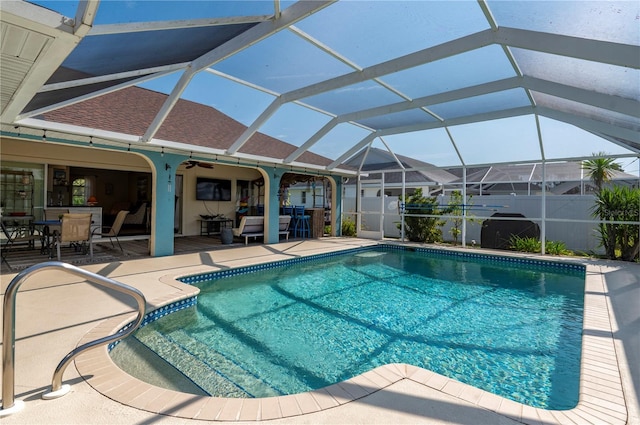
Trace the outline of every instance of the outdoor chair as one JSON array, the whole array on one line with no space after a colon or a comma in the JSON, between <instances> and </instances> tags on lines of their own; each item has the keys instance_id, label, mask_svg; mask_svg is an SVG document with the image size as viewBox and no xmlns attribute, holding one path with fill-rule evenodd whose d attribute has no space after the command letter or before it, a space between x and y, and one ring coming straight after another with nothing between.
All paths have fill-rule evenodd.
<instances>
[{"instance_id":1,"label":"outdoor chair","mask_svg":"<svg viewBox=\"0 0 640 425\"><path fill-rule=\"evenodd\" d=\"M294 206L294 233L295 237L300 237L304 238L306 237L310 237L310 215L305 214L305 210L304 206Z\"/></svg>"},{"instance_id":2,"label":"outdoor chair","mask_svg":"<svg viewBox=\"0 0 640 425\"><path fill-rule=\"evenodd\" d=\"M233 228L232 232L234 236L239 238L244 237L245 241L245 245L248 245L248 237L253 237L255 241L257 237L264 237L264 216L244 216L241 220L238 228Z\"/></svg>"},{"instance_id":3,"label":"outdoor chair","mask_svg":"<svg viewBox=\"0 0 640 425\"><path fill-rule=\"evenodd\" d=\"M68 213L63 215L60 232L54 236L54 243L56 246L58 261L61 261L61 252L60 248L62 243L69 242L74 249L82 251L85 255L89 251L91 260L93 260L93 250L91 226L91 213Z\"/></svg>"},{"instance_id":4,"label":"outdoor chair","mask_svg":"<svg viewBox=\"0 0 640 425\"><path fill-rule=\"evenodd\" d=\"M286 237L287 242L289 238L291 219L293 218L289 215L280 215L279 218L279 235L285 235Z\"/></svg>"},{"instance_id":5,"label":"outdoor chair","mask_svg":"<svg viewBox=\"0 0 640 425\"><path fill-rule=\"evenodd\" d=\"M47 221L54 221L56 220L61 221L61 216L64 214L69 212L68 209L66 210L45 210L44 213L46 222ZM60 225L50 225L48 226L50 234L53 234L54 230L60 232Z\"/></svg>"},{"instance_id":6,"label":"outdoor chair","mask_svg":"<svg viewBox=\"0 0 640 425\"><path fill-rule=\"evenodd\" d=\"M40 239L40 236L29 232L23 229L16 231L11 231L6 227L5 223L0 220L2 231L2 243L0 256L10 269L11 267L6 258L10 250L15 246L26 246L32 249L35 245L35 241Z\"/></svg>"},{"instance_id":7,"label":"outdoor chair","mask_svg":"<svg viewBox=\"0 0 640 425\"><path fill-rule=\"evenodd\" d=\"M92 236L100 235L102 237L108 237L111 243L112 247L116 248L115 247L112 238L115 238L121 251L124 252L118 238L119 233L124 222L130 211L122 210L117 213L113 226L106 226L102 228L98 228L94 229ZM106 231L104 230L109 229Z\"/></svg>"},{"instance_id":8,"label":"outdoor chair","mask_svg":"<svg viewBox=\"0 0 640 425\"><path fill-rule=\"evenodd\" d=\"M142 225L145 219L147 207L147 202L141 204L136 212L127 215L124 221L124 224L131 225Z\"/></svg>"}]
</instances>

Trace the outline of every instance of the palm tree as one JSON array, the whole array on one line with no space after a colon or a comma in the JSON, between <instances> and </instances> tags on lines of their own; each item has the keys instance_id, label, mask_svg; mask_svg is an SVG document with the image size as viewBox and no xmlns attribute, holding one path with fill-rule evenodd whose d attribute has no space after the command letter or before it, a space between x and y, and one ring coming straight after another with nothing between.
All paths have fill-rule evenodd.
<instances>
[{"instance_id":1,"label":"palm tree","mask_svg":"<svg viewBox=\"0 0 640 425\"><path fill-rule=\"evenodd\" d=\"M613 176L613 171L623 171L622 167L612 158L608 158L604 152L593 153L594 158L583 161L582 168L587 171L587 174L596 187L597 192L600 192L604 183L610 181Z\"/></svg>"}]
</instances>

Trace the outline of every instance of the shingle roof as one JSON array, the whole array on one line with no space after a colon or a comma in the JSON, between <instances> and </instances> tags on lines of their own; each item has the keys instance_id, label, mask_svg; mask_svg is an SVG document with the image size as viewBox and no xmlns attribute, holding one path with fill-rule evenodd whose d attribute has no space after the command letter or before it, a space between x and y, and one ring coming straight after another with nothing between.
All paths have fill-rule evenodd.
<instances>
[{"instance_id":1,"label":"shingle roof","mask_svg":"<svg viewBox=\"0 0 640 425\"><path fill-rule=\"evenodd\" d=\"M165 94L138 87L130 87L43 114L44 120L120 133L142 136L167 98ZM228 149L247 127L212 107L186 100L180 99L171 111L155 136L159 139L217 149ZM255 133L247 143L240 149L241 153L263 156L268 158L283 159L296 150L296 146L261 133ZM325 166L331 163L330 159L307 151L299 158L302 162Z\"/></svg>"}]
</instances>

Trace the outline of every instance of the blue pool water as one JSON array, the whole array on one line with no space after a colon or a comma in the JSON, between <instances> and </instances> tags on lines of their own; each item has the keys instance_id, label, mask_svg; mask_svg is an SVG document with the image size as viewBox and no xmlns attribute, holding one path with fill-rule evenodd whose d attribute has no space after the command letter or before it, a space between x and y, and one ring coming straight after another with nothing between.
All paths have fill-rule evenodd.
<instances>
[{"instance_id":1,"label":"blue pool water","mask_svg":"<svg viewBox=\"0 0 640 425\"><path fill-rule=\"evenodd\" d=\"M399 250L367 250L320 261L306 262L197 283L201 290L196 307L171 314L138 330L135 338L168 361L210 395L230 397L262 397L303 392L334 384L387 363L406 363L422 367L516 401L546 409L567 409L575 407L578 398L585 270L503 261L496 257L483 258L451 257Z\"/></svg>"}]
</instances>

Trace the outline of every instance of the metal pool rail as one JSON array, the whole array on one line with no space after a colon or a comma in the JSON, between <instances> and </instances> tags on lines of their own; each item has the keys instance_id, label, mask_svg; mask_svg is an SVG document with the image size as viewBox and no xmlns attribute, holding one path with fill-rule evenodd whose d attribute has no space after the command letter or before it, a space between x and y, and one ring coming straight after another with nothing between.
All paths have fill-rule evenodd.
<instances>
[{"instance_id":1,"label":"metal pool rail","mask_svg":"<svg viewBox=\"0 0 640 425\"><path fill-rule=\"evenodd\" d=\"M7 287L3 302L3 365L2 388L2 407L0 411L0 417L15 413L23 408L23 401L15 402L15 303L17 292L22 283L35 274L47 270L62 270L85 279L90 282L131 296L136 300L138 308L138 315L132 325L114 334L100 338L77 347L66 355L59 363L53 374L51 391L42 395L44 399L51 399L61 397L70 391L70 385L62 385L62 376L67 367L73 359L83 352L121 339L134 332L140 325L144 318L146 302L144 295L137 289L116 281L62 262L52 261L38 264L24 270L14 277Z\"/></svg>"}]
</instances>

